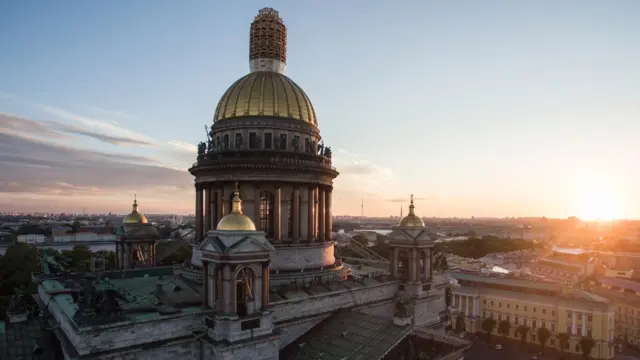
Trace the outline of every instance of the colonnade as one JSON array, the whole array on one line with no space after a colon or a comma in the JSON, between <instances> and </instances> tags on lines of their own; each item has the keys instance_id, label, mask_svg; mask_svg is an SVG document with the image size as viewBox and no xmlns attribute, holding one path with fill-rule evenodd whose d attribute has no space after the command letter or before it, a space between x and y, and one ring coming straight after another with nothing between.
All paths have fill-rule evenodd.
<instances>
[{"instance_id":1,"label":"colonnade","mask_svg":"<svg viewBox=\"0 0 640 360\"><path fill-rule=\"evenodd\" d=\"M474 296L470 296L466 295L456 294L454 297L454 302L453 306L457 308L460 313L464 313L466 317L474 317L474 318L478 316L479 306L479 299Z\"/></svg>"},{"instance_id":2,"label":"colonnade","mask_svg":"<svg viewBox=\"0 0 640 360\"><path fill-rule=\"evenodd\" d=\"M332 187L324 185L302 185L298 186L286 184L254 183L247 184L243 183L241 189L243 204L243 212L253 220L257 230L267 232L267 236L276 242L330 241L332 232ZM214 230L217 224L224 215L230 211L230 205L229 198L235 190L235 186L229 183L198 183L196 187L195 211L196 217L196 226L195 233L197 241L201 241L208 230ZM269 194L268 205L264 203L263 197L265 193Z\"/></svg>"}]
</instances>

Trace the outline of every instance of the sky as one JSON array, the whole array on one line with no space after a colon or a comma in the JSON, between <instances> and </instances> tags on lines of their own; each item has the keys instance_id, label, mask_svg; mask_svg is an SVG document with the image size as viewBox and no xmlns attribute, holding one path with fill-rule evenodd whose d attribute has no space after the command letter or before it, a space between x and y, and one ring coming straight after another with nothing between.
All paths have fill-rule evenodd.
<instances>
[{"instance_id":1,"label":"sky","mask_svg":"<svg viewBox=\"0 0 640 360\"><path fill-rule=\"evenodd\" d=\"M287 74L306 91L314 105L325 144L334 150L334 162L340 174L335 183L333 213L359 215L362 200L366 216L399 215L401 203L406 211L409 194L415 194L417 214L431 217L528 216L604 218L640 218L640 168L638 164L640 124L640 4L637 0L445 1L210 1L137 0L83 1L0 1L0 211L128 212L135 193L144 213L194 213L193 179L186 170L195 160L195 145L206 138L204 125L210 126L218 99L233 82L248 72L249 26L258 10L268 5L278 10L288 28Z\"/></svg>"}]
</instances>

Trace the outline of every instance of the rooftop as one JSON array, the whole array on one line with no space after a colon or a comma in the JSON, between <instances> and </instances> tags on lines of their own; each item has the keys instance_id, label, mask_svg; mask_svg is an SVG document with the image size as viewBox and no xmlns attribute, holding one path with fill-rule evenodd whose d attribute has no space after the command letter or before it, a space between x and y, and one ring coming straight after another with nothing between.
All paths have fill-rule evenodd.
<instances>
[{"instance_id":1,"label":"rooftop","mask_svg":"<svg viewBox=\"0 0 640 360\"><path fill-rule=\"evenodd\" d=\"M51 331L48 327L45 322L41 322L39 318L33 318L23 322L11 324L0 322L0 359L7 360L32 359L33 352L41 352L39 359L44 360L50 360L54 359L55 349L50 344L48 336Z\"/></svg>"},{"instance_id":2,"label":"rooftop","mask_svg":"<svg viewBox=\"0 0 640 360\"><path fill-rule=\"evenodd\" d=\"M391 320L383 319L357 312L342 309L317 325L283 349L280 353L280 359L287 360L303 360L310 359L336 360L347 359L354 360L377 359L383 356L390 349L411 332L411 326L399 327L393 324Z\"/></svg>"}]
</instances>

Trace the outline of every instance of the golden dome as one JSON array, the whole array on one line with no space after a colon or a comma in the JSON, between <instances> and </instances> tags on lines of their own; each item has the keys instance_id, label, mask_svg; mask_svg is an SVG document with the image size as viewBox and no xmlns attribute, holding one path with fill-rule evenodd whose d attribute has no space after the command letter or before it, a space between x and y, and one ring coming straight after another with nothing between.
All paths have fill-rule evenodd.
<instances>
[{"instance_id":1,"label":"golden dome","mask_svg":"<svg viewBox=\"0 0 640 360\"><path fill-rule=\"evenodd\" d=\"M242 213L242 202L240 198L238 189L238 185L236 183L236 189L232 202L232 207L231 212L223 217L219 222L217 226L216 230L233 231L256 231L255 225L251 219L247 216Z\"/></svg>"},{"instance_id":2,"label":"golden dome","mask_svg":"<svg viewBox=\"0 0 640 360\"><path fill-rule=\"evenodd\" d=\"M123 222L125 224L144 224L149 223L147 219L142 213L138 212L138 207L137 200L134 196L134 202L132 206L132 212L124 217Z\"/></svg>"},{"instance_id":3,"label":"golden dome","mask_svg":"<svg viewBox=\"0 0 640 360\"><path fill-rule=\"evenodd\" d=\"M400 221L398 225L399 227L410 228L424 228L425 226L423 220L415 214L414 210L415 208L413 200L413 195L412 193L409 209L409 214Z\"/></svg>"},{"instance_id":4,"label":"golden dome","mask_svg":"<svg viewBox=\"0 0 640 360\"><path fill-rule=\"evenodd\" d=\"M260 116L286 118L305 121L317 127L317 119L311 102L303 90L294 82L283 74L273 71L255 71L243 77L230 86L222 97L217 106L214 117L214 122L229 118L248 116Z\"/></svg>"}]
</instances>

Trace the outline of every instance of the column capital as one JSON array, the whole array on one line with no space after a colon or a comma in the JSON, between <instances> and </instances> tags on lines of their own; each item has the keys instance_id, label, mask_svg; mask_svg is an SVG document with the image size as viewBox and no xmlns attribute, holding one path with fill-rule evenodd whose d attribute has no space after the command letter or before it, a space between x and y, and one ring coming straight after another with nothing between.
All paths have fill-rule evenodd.
<instances>
[{"instance_id":1,"label":"column capital","mask_svg":"<svg viewBox=\"0 0 640 360\"><path fill-rule=\"evenodd\" d=\"M202 191L204 188L203 184L201 183L196 183L195 186L196 191Z\"/></svg>"}]
</instances>

